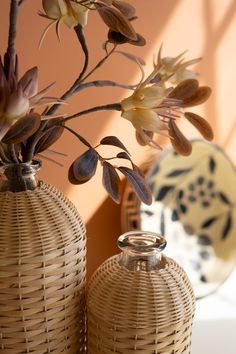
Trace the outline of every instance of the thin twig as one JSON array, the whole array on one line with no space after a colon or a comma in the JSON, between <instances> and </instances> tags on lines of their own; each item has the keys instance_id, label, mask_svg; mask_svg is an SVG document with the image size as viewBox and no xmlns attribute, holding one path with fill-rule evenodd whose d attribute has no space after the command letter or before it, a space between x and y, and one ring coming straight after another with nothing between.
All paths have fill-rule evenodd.
<instances>
[{"instance_id":1,"label":"thin twig","mask_svg":"<svg viewBox=\"0 0 236 354\"><path fill-rule=\"evenodd\" d=\"M89 54L87 45L86 40L83 29L83 28L80 24L74 28L75 31L81 45L82 51L83 49L85 59L84 60L84 65L80 74L78 78L75 82L73 86L77 86L80 81L83 77L86 71L87 71L89 60ZM73 87L70 89L74 90L74 88Z\"/></svg>"},{"instance_id":2,"label":"thin twig","mask_svg":"<svg viewBox=\"0 0 236 354\"><path fill-rule=\"evenodd\" d=\"M94 67L80 82L79 84L81 84L83 82L95 72L98 68L102 66L107 59L113 54L116 48L116 46L115 46L110 50L111 51L107 53ZM76 90L76 87L73 89Z\"/></svg>"},{"instance_id":3,"label":"thin twig","mask_svg":"<svg viewBox=\"0 0 236 354\"><path fill-rule=\"evenodd\" d=\"M60 121L60 124L62 124L66 122L75 118L95 112L107 110L114 110L121 111L121 107L120 103L112 103L114 104L110 104L98 106L93 107L86 110L82 111L70 116L65 118Z\"/></svg>"},{"instance_id":4,"label":"thin twig","mask_svg":"<svg viewBox=\"0 0 236 354\"><path fill-rule=\"evenodd\" d=\"M83 144L89 147L92 147L90 143L83 137L72 129L70 127L63 125L63 128L67 130L77 137Z\"/></svg>"},{"instance_id":5,"label":"thin twig","mask_svg":"<svg viewBox=\"0 0 236 354\"><path fill-rule=\"evenodd\" d=\"M82 49L84 54L84 64L81 72L80 73L78 77L73 84L61 97L62 100L66 100L74 94L74 90L79 84L87 70L89 61L89 54L87 46L86 39L84 35L83 26L79 25L75 27L75 31L80 43ZM53 113L58 109L60 105L56 104L55 104L48 110L47 115L49 115Z\"/></svg>"},{"instance_id":6,"label":"thin twig","mask_svg":"<svg viewBox=\"0 0 236 354\"><path fill-rule=\"evenodd\" d=\"M75 89L74 93L77 93L84 89L91 87L118 87L127 89L132 90L133 90L138 86L136 85L127 85L118 83L113 81L107 80L97 80L89 82L82 84L80 84L76 90Z\"/></svg>"},{"instance_id":7,"label":"thin twig","mask_svg":"<svg viewBox=\"0 0 236 354\"><path fill-rule=\"evenodd\" d=\"M11 0L10 14L9 23L10 21L9 29L8 42L7 53L10 61L13 61L14 59L15 50L14 47L16 35L16 29L18 13L18 0Z\"/></svg>"}]
</instances>

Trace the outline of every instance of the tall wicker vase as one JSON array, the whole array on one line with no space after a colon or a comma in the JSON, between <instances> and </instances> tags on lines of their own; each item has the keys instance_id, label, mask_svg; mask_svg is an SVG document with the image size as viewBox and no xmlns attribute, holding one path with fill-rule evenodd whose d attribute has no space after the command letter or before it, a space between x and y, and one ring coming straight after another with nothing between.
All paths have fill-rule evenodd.
<instances>
[{"instance_id":1,"label":"tall wicker vase","mask_svg":"<svg viewBox=\"0 0 236 354\"><path fill-rule=\"evenodd\" d=\"M85 228L75 208L69 200L53 186L37 180L36 172L39 167L38 161L31 164L14 164L3 167L0 185L0 352L6 354L30 354L62 353L71 354L84 353L84 297L85 275Z\"/></svg>"},{"instance_id":2,"label":"tall wicker vase","mask_svg":"<svg viewBox=\"0 0 236 354\"><path fill-rule=\"evenodd\" d=\"M161 253L166 244L165 239L157 234L138 232L130 232L119 237L118 244L123 252L105 261L92 277L88 290L87 298L88 320L88 354L110 354L114 353L131 354L137 353L142 354L178 354L182 353L189 354L191 349L191 336L192 324L195 308L195 299L192 288L184 271L173 260L166 257Z\"/></svg>"}]
</instances>

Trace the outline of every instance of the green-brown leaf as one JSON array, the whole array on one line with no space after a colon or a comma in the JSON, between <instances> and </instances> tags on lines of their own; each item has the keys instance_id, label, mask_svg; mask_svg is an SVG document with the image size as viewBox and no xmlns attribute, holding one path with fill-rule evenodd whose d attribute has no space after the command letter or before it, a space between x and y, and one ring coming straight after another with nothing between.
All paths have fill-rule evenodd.
<instances>
[{"instance_id":1,"label":"green-brown leaf","mask_svg":"<svg viewBox=\"0 0 236 354\"><path fill-rule=\"evenodd\" d=\"M94 175L96 171L98 161L99 157L97 151L92 148L90 148L73 162L73 163L69 170L69 174L68 176L71 183L76 184L81 184L85 183L91 179Z\"/></svg>"},{"instance_id":2,"label":"green-brown leaf","mask_svg":"<svg viewBox=\"0 0 236 354\"><path fill-rule=\"evenodd\" d=\"M115 136L106 136L108 137L104 137L100 142L101 145L110 145L118 147L125 151L130 155L128 151L122 142Z\"/></svg>"},{"instance_id":3,"label":"green-brown leaf","mask_svg":"<svg viewBox=\"0 0 236 354\"><path fill-rule=\"evenodd\" d=\"M142 176L138 173L138 171L130 169L130 168L122 166L118 168L120 172L126 176L128 180L132 185L139 199L144 203L148 205L152 204L152 193L149 187Z\"/></svg>"},{"instance_id":4,"label":"green-brown leaf","mask_svg":"<svg viewBox=\"0 0 236 354\"><path fill-rule=\"evenodd\" d=\"M41 118L40 114L36 113L29 113L29 114L17 120L15 124L9 129L7 133L2 140L4 143L9 144L16 144L20 143L28 138L36 132L40 126Z\"/></svg>"},{"instance_id":5,"label":"green-brown leaf","mask_svg":"<svg viewBox=\"0 0 236 354\"><path fill-rule=\"evenodd\" d=\"M35 154L45 151L47 149L57 141L61 136L63 132L64 131L63 126L55 126L50 128L49 128L41 137L36 145L35 150Z\"/></svg>"},{"instance_id":6,"label":"green-brown leaf","mask_svg":"<svg viewBox=\"0 0 236 354\"><path fill-rule=\"evenodd\" d=\"M120 201L120 180L118 175L115 169L112 165L105 161L103 164L103 177L102 182L104 187L112 199L117 203L121 202Z\"/></svg>"}]
</instances>

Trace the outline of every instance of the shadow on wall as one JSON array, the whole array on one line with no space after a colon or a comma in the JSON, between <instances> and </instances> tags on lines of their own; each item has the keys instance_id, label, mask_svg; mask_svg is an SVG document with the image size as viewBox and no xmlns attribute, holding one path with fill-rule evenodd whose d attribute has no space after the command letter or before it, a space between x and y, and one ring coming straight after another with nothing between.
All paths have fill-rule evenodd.
<instances>
[{"instance_id":1,"label":"shadow on wall","mask_svg":"<svg viewBox=\"0 0 236 354\"><path fill-rule=\"evenodd\" d=\"M89 221L86 226L87 230L87 236L88 260L87 274L89 278L95 270L102 262L113 254L116 254L120 252L117 246L117 237L121 234L120 221L120 206L116 204L108 197L102 204L98 211L97 211Z\"/></svg>"}]
</instances>

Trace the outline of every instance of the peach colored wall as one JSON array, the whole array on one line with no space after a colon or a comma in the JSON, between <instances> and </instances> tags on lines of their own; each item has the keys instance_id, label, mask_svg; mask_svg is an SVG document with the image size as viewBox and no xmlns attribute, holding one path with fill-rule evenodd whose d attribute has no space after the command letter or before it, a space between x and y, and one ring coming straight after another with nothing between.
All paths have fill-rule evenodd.
<instances>
[{"instance_id":1,"label":"peach colored wall","mask_svg":"<svg viewBox=\"0 0 236 354\"><path fill-rule=\"evenodd\" d=\"M213 89L213 96L202 108L197 108L194 112L200 112L211 122L215 131L215 141L226 149L232 160L236 160L234 152L236 147L235 138L236 120L235 103L236 95L235 90L236 72L235 68L236 56L235 40L236 36L236 2L232 0L135 0L129 1L136 6L139 17L135 24L137 31L143 34L148 41L145 48L136 48L125 45L123 49L130 50L143 57L148 62L147 69L151 69L152 55L158 51L159 45L164 42L164 55L174 56L188 48L187 58L203 56L204 60L195 69L201 73L200 83L210 85ZM54 148L65 153L69 156L61 159L64 165L64 169L46 161L40 177L61 189L75 204L87 224L88 232L88 255L89 273L107 257L116 252L116 239L120 232L120 207L109 200L101 185L101 171L90 183L77 187L71 186L67 180L67 170L71 162L84 148L66 132ZM40 88L56 80L56 83L50 94L60 96L70 85L79 73L83 60L74 32L62 27L62 42L58 43L54 30L50 31L41 49L38 51L38 41L47 21L36 14L41 7L41 0L25 0L21 10L16 48L19 55L21 73L36 64L40 69ZM150 156L150 151L139 147L135 141L132 127L116 113L100 113L75 120L71 126L79 131L93 144L97 144L102 136L116 134L127 145L137 163L141 163ZM116 102L126 95L123 89L90 89L71 99L63 110L70 114L98 104ZM135 65L116 55L107 64L96 73L95 78L116 80L122 83L138 82L140 74ZM90 66L94 65L103 54L101 44L106 37L106 28L95 13L89 15L89 23L86 30L90 52ZM2 53L6 43L7 29L7 15L9 0L0 0L0 31L1 35L0 48ZM197 133L189 127L187 123L182 122L183 130L193 138Z\"/></svg>"}]
</instances>

